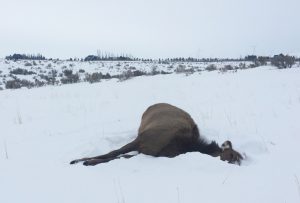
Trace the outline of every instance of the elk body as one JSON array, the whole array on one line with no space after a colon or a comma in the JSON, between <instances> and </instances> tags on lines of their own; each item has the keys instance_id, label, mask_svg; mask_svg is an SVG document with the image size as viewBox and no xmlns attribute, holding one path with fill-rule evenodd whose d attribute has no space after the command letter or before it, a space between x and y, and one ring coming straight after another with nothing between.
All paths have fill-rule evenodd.
<instances>
[{"instance_id":1,"label":"elk body","mask_svg":"<svg viewBox=\"0 0 300 203\"><path fill-rule=\"evenodd\" d=\"M111 161L122 157L127 158L134 156L126 154L133 151L140 153L157 157L172 157L189 152L198 152L210 155L214 157L220 156L222 161L227 161L230 163L237 161L239 164L242 157L238 152L234 151L230 141L230 147L222 148L214 141L208 143L205 139L201 137L197 126L189 114L181 109L166 103L160 103L151 106L144 112L136 139L117 150L112 151L106 154L94 157L78 159L71 162L71 165L82 161L84 165L94 165Z\"/></svg>"}]
</instances>

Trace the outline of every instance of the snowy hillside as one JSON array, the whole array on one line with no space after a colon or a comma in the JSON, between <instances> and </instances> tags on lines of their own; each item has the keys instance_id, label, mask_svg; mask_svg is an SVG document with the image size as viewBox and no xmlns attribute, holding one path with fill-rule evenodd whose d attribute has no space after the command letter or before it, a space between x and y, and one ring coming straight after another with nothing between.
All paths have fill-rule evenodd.
<instances>
[{"instance_id":1,"label":"snowy hillside","mask_svg":"<svg viewBox=\"0 0 300 203\"><path fill-rule=\"evenodd\" d=\"M252 68L253 66L252 62L245 61L229 62L177 62L159 63L159 61L87 61L89 62L81 61L55 60L19 60L15 61L11 60L0 59L0 89L16 89L22 87L30 88L51 85L57 85L82 82L87 81L92 82L99 82L100 79L106 79L117 78L121 80L127 79L131 77L145 75L151 75L177 73L183 73L190 74L196 72L218 70L222 69L226 71L228 70Z\"/></svg>"},{"instance_id":2,"label":"snowy hillside","mask_svg":"<svg viewBox=\"0 0 300 203\"><path fill-rule=\"evenodd\" d=\"M300 202L300 124L300 68L295 68L279 70L273 67L266 66L253 69L230 71L220 75L217 71L198 71L191 75L175 74L136 77L122 82L115 78L92 84L82 83L59 86L47 86L39 88L0 91L0 202L18 202L45 203L61 202L80 203L84 202L131 203L166 203L229 202L233 203L250 202L267 203ZM210 140L216 140L219 144L228 139L232 141L235 149L247 155L247 159L239 166L230 164L200 153L189 153L173 158L155 158L143 155L139 155L130 159L121 159L91 167L80 165L69 165L70 161L76 158L99 155L122 146L135 138L142 114L148 106L160 102L167 102L188 111L198 125L201 134ZM18 67L18 64L6 64L2 75L7 74L10 66ZM102 69L98 64L94 64L90 70ZM72 68L81 69L86 64L78 65ZM111 75L117 66L108 70ZM65 62L57 67L70 65ZM146 71L148 65L142 65Z\"/></svg>"}]
</instances>

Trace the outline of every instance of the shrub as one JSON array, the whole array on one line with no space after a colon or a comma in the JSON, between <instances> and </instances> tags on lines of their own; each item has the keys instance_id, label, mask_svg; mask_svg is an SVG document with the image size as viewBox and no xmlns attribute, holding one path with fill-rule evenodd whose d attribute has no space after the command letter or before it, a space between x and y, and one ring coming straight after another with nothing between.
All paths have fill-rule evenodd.
<instances>
[{"instance_id":1,"label":"shrub","mask_svg":"<svg viewBox=\"0 0 300 203\"><path fill-rule=\"evenodd\" d=\"M237 67L233 67L232 65L226 65L218 70L222 73L224 73L231 70L235 70L236 73L237 69L239 69L239 67L235 66Z\"/></svg>"},{"instance_id":2,"label":"shrub","mask_svg":"<svg viewBox=\"0 0 300 203\"><path fill-rule=\"evenodd\" d=\"M36 87L40 87L45 85L45 82L41 81L37 79L35 79L35 85Z\"/></svg>"},{"instance_id":3,"label":"shrub","mask_svg":"<svg viewBox=\"0 0 300 203\"><path fill-rule=\"evenodd\" d=\"M224 68L226 70L234 70L233 66L229 65L225 65Z\"/></svg>"},{"instance_id":4,"label":"shrub","mask_svg":"<svg viewBox=\"0 0 300 203\"><path fill-rule=\"evenodd\" d=\"M99 73L95 72L97 73L88 74L88 72L85 76L85 79L84 80L90 83L100 82L103 76L101 72Z\"/></svg>"},{"instance_id":5,"label":"shrub","mask_svg":"<svg viewBox=\"0 0 300 203\"><path fill-rule=\"evenodd\" d=\"M133 76L135 77L139 76L146 75L146 73L142 71L138 70L137 70L133 72Z\"/></svg>"},{"instance_id":6,"label":"shrub","mask_svg":"<svg viewBox=\"0 0 300 203\"><path fill-rule=\"evenodd\" d=\"M108 73L107 73L101 77L104 79L111 79L113 77Z\"/></svg>"},{"instance_id":7,"label":"shrub","mask_svg":"<svg viewBox=\"0 0 300 203\"><path fill-rule=\"evenodd\" d=\"M151 69L150 75L155 75L159 74L159 71L157 71L157 66L152 66Z\"/></svg>"},{"instance_id":8,"label":"shrub","mask_svg":"<svg viewBox=\"0 0 300 203\"><path fill-rule=\"evenodd\" d=\"M61 78L61 83L64 84L69 84L76 83L80 81L79 75L77 74L73 74L67 77Z\"/></svg>"},{"instance_id":9,"label":"shrub","mask_svg":"<svg viewBox=\"0 0 300 203\"><path fill-rule=\"evenodd\" d=\"M269 57L260 56L258 57L256 62L258 66L263 66L267 65L267 63L269 59Z\"/></svg>"},{"instance_id":10,"label":"shrub","mask_svg":"<svg viewBox=\"0 0 300 203\"><path fill-rule=\"evenodd\" d=\"M295 63L295 57L287 55L279 54L280 55L275 55L271 60L271 64L274 66L278 67L280 69L287 68L291 68Z\"/></svg>"},{"instance_id":11,"label":"shrub","mask_svg":"<svg viewBox=\"0 0 300 203\"><path fill-rule=\"evenodd\" d=\"M175 69L176 74L177 73L185 73L187 75L193 74L195 71L193 67L189 68L186 68L186 66L181 64Z\"/></svg>"},{"instance_id":12,"label":"shrub","mask_svg":"<svg viewBox=\"0 0 300 203\"><path fill-rule=\"evenodd\" d=\"M133 77L134 77L134 75L132 71L130 70L126 70L128 71L124 71L120 76L119 74L119 79L120 81L124 81L129 79Z\"/></svg>"},{"instance_id":13,"label":"shrub","mask_svg":"<svg viewBox=\"0 0 300 203\"><path fill-rule=\"evenodd\" d=\"M27 69L18 68L13 70L12 71L11 69L10 74L21 75L28 75L37 74L35 72L26 70Z\"/></svg>"},{"instance_id":14,"label":"shrub","mask_svg":"<svg viewBox=\"0 0 300 203\"><path fill-rule=\"evenodd\" d=\"M174 67L175 66L171 65L166 68L170 69L173 69Z\"/></svg>"},{"instance_id":15,"label":"shrub","mask_svg":"<svg viewBox=\"0 0 300 203\"><path fill-rule=\"evenodd\" d=\"M80 69L79 68L79 73L84 73L85 71L86 70Z\"/></svg>"},{"instance_id":16,"label":"shrub","mask_svg":"<svg viewBox=\"0 0 300 203\"><path fill-rule=\"evenodd\" d=\"M186 66L181 64L179 65L178 66L175 70L176 73L184 73L185 72Z\"/></svg>"},{"instance_id":17,"label":"shrub","mask_svg":"<svg viewBox=\"0 0 300 203\"><path fill-rule=\"evenodd\" d=\"M68 84L75 83L79 82L80 79L78 73L74 74L73 75L73 71L71 70L66 69L66 70L63 71L65 77L61 78L61 83L64 84Z\"/></svg>"},{"instance_id":18,"label":"shrub","mask_svg":"<svg viewBox=\"0 0 300 203\"><path fill-rule=\"evenodd\" d=\"M47 84L54 85L57 83L56 76L57 78L57 72L56 70L52 70L48 72L48 75L41 74L38 76L42 79L46 80Z\"/></svg>"},{"instance_id":19,"label":"shrub","mask_svg":"<svg viewBox=\"0 0 300 203\"><path fill-rule=\"evenodd\" d=\"M208 71L213 71L217 70L217 69L216 65L212 64L209 65L204 69Z\"/></svg>"},{"instance_id":20,"label":"shrub","mask_svg":"<svg viewBox=\"0 0 300 203\"><path fill-rule=\"evenodd\" d=\"M252 64L249 64L248 68L255 68L259 66L255 63L250 63Z\"/></svg>"},{"instance_id":21,"label":"shrub","mask_svg":"<svg viewBox=\"0 0 300 203\"><path fill-rule=\"evenodd\" d=\"M26 80L22 79L24 80L21 80L17 78L16 78L13 80L6 81L6 84L5 85L6 89L17 89L23 87L31 88L34 87L34 83L30 81Z\"/></svg>"},{"instance_id":22,"label":"shrub","mask_svg":"<svg viewBox=\"0 0 300 203\"><path fill-rule=\"evenodd\" d=\"M239 63L239 64L238 68L241 69L246 69L246 64L244 63Z\"/></svg>"},{"instance_id":23,"label":"shrub","mask_svg":"<svg viewBox=\"0 0 300 203\"><path fill-rule=\"evenodd\" d=\"M171 72L166 72L162 70L162 71L159 73L164 75L167 74L171 74Z\"/></svg>"},{"instance_id":24,"label":"shrub","mask_svg":"<svg viewBox=\"0 0 300 203\"><path fill-rule=\"evenodd\" d=\"M32 66L32 64L28 62L27 62L23 65L26 66Z\"/></svg>"},{"instance_id":25,"label":"shrub","mask_svg":"<svg viewBox=\"0 0 300 203\"><path fill-rule=\"evenodd\" d=\"M48 72L48 75L53 77L57 77L57 70L52 70Z\"/></svg>"}]
</instances>

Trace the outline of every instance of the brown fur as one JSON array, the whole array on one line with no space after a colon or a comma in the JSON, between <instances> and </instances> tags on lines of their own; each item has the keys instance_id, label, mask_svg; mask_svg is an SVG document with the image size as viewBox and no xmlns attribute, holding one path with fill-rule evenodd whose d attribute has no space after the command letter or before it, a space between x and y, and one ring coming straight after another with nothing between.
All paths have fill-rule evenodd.
<instances>
[{"instance_id":1,"label":"brown fur","mask_svg":"<svg viewBox=\"0 0 300 203\"><path fill-rule=\"evenodd\" d=\"M239 153L236 151L232 149L225 149L220 155L220 159L223 161L229 161L227 162L233 164L238 163L236 164L240 165L242 160L243 160L243 158L240 153Z\"/></svg>"},{"instance_id":2,"label":"brown fur","mask_svg":"<svg viewBox=\"0 0 300 203\"><path fill-rule=\"evenodd\" d=\"M220 159L223 161L227 161L232 164L237 163L239 165L240 165L242 160L243 160L243 156L232 148L232 143L229 141L225 141L222 145L222 151L220 155Z\"/></svg>"},{"instance_id":3,"label":"brown fur","mask_svg":"<svg viewBox=\"0 0 300 203\"><path fill-rule=\"evenodd\" d=\"M151 106L144 112L138 132L137 138L131 142L117 150L111 151L110 153L94 157L79 159L72 161L71 164L77 163L83 161L85 165L94 165L107 162L121 157L128 158L133 157L130 155L126 155L126 153L133 151L157 157L159 156L172 157L188 152L197 151L214 156L218 156L222 153L221 149L215 141L208 143L203 139L200 136L197 126L189 114L184 111L183 110L169 104L164 103L160 103ZM232 157L223 152L223 158L223 159L231 161Z\"/></svg>"}]
</instances>

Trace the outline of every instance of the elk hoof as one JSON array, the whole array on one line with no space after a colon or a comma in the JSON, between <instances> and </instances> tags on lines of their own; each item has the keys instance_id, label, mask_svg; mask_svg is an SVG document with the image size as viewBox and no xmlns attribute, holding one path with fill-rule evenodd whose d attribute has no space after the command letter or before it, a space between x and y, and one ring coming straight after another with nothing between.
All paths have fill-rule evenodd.
<instances>
[{"instance_id":1,"label":"elk hoof","mask_svg":"<svg viewBox=\"0 0 300 203\"><path fill-rule=\"evenodd\" d=\"M74 160L70 162L70 164L74 164L78 163L78 160Z\"/></svg>"},{"instance_id":2,"label":"elk hoof","mask_svg":"<svg viewBox=\"0 0 300 203\"><path fill-rule=\"evenodd\" d=\"M87 166L92 165L90 161L85 161L84 160L83 165Z\"/></svg>"}]
</instances>

